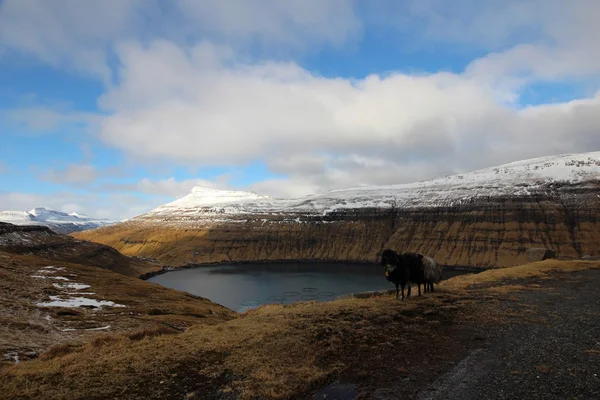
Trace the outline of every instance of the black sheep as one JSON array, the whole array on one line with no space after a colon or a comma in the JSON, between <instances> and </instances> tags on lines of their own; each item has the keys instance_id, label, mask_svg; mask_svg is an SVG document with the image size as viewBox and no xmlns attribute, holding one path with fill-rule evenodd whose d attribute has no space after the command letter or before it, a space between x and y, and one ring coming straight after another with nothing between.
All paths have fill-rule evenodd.
<instances>
[{"instance_id":1,"label":"black sheep","mask_svg":"<svg viewBox=\"0 0 600 400\"><path fill-rule=\"evenodd\" d=\"M422 259L418 254L410 253L399 254L392 250L387 249L382 252L381 264L385 267L385 272L387 280L393 282L396 287L396 299L398 298L400 287L403 301L405 299L404 292L404 288L408 283L407 297L410 296L411 290L410 283L417 284L419 297L421 294L420 285L425 283L425 280Z\"/></svg>"}]
</instances>

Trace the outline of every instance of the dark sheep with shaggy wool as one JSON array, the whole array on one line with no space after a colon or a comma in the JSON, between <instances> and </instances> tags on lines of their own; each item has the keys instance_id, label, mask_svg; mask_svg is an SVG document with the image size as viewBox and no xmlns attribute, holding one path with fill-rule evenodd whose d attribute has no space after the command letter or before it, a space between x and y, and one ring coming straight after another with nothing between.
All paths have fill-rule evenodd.
<instances>
[{"instance_id":1,"label":"dark sheep with shaggy wool","mask_svg":"<svg viewBox=\"0 0 600 400\"><path fill-rule=\"evenodd\" d=\"M433 290L433 284L441 281L441 268L433 258L416 253L403 253L399 254L391 249L387 249L382 252L381 263L385 268L386 279L394 283L396 287L396 298L398 298L401 288L401 299L405 300L404 289L408 284L407 297L411 295L411 283L418 285L418 295L421 296L421 283L426 291Z\"/></svg>"}]
</instances>

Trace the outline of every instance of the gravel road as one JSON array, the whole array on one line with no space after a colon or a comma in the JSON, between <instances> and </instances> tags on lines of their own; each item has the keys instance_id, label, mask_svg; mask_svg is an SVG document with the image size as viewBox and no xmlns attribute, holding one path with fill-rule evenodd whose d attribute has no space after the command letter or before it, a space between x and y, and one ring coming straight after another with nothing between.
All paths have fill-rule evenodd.
<instances>
[{"instance_id":1,"label":"gravel road","mask_svg":"<svg viewBox=\"0 0 600 400\"><path fill-rule=\"evenodd\" d=\"M505 301L502 306L508 309L518 308L520 312L527 310L528 318L516 318L507 325L491 328L485 332L485 339L481 347L473 349L469 355L448 372L433 382L416 397L421 400L520 399L600 399L600 270L590 270L573 273L554 274L552 281L539 281L540 287L550 286L550 290L527 291L514 294L518 301Z\"/></svg>"}]
</instances>

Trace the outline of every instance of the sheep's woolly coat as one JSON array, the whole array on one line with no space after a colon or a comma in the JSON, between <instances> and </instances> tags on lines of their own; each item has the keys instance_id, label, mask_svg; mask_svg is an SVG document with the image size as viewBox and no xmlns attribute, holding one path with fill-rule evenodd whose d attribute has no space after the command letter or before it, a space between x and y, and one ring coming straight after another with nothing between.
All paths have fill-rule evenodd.
<instances>
[{"instance_id":1,"label":"sheep's woolly coat","mask_svg":"<svg viewBox=\"0 0 600 400\"><path fill-rule=\"evenodd\" d=\"M422 258L422 262L424 278L425 282L435 283L439 283L442 278L442 267L432 258L428 256L424 255L420 255Z\"/></svg>"}]
</instances>

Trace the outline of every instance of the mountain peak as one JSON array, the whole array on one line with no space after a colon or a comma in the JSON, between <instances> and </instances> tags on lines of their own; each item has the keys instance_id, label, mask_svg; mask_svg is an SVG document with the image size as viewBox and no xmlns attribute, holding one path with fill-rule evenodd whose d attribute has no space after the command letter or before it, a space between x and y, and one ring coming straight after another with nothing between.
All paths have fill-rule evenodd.
<instances>
[{"instance_id":1,"label":"mountain peak","mask_svg":"<svg viewBox=\"0 0 600 400\"><path fill-rule=\"evenodd\" d=\"M66 234L72 232L96 228L102 226L114 223L111 221L97 219L82 215L75 212L70 214L59 211L48 209L44 207L36 207L28 211L0 211L0 222L5 222L17 225L37 225L46 226L57 232Z\"/></svg>"},{"instance_id":2,"label":"mountain peak","mask_svg":"<svg viewBox=\"0 0 600 400\"><path fill-rule=\"evenodd\" d=\"M140 218L163 218L167 215L193 220L211 215L215 218L222 218L226 215L256 214L306 213L323 215L335 210L369 208L378 208L401 207L407 208L424 207L444 207L467 203L479 197L502 196L526 196L545 191L547 186L557 182L572 184L588 181L596 181L600 175L600 151L580 154L566 154L536 158L418 182L381 186L366 186L335 190L325 193L296 198L282 199L259 195L252 192L223 190L200 187L193 188L191 193L180 199L157 208Z\"/></svg>"}]
</instances>

